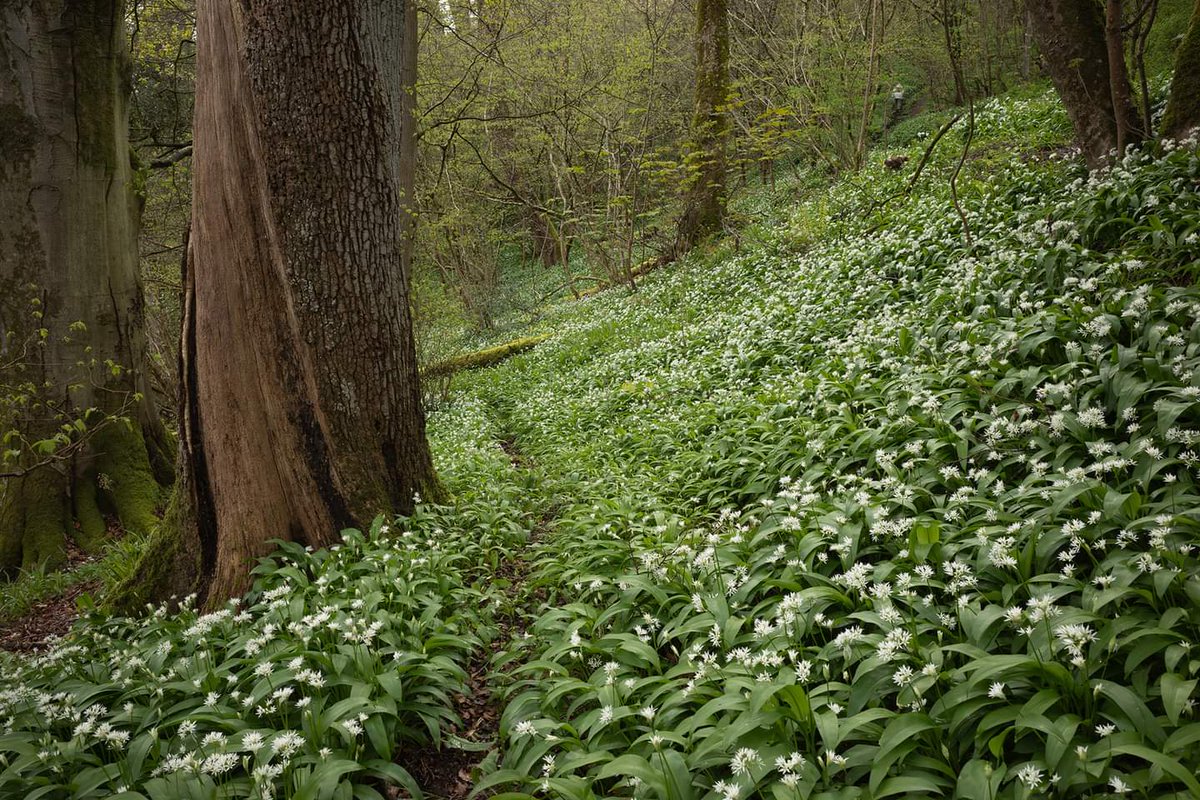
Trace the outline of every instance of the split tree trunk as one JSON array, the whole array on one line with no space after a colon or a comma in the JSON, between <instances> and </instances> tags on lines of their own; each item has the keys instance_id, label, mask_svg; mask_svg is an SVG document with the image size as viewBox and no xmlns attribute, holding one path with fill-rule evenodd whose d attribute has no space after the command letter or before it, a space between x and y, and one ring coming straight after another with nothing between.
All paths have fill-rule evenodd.
<instances>
[{"instance_id":1,"label":"split tree trunk","mask_svg":"<svg viewBox=\"0 0 1200 800\"><path fill-rule=\"evenodd\" d=\"M211 604L247 590L255 560L271 552L275 537L318 547L334 542L342 528L365 525L376 513L412 511L415 495L439 493L426 440L409 303L406 207L412 194L410 102L403 100L404 83L411 82L414 4L407 0L203 0L199 3L193 211L181 360L183 382L182 457L188 496L181 498L184 545L159 544L183 558L164 588L184 589L194 579ZM196 542L199 562L187 562L188 541Z\"/></svg>"},{"instance_id":2,"label":"split tree trunk","mask_svg":"<svg viewBox=\"0 0 1200 800\"><path fill-rule=\"evenodd\" d=\"M727 145L732 126L726 106L729 98L729 28L727 0L697 0L695 109L693 123L694 161L688 165L690 186L677 232L676 253L686 252L707 236L721 229L723 224L726 198Z\"/></svg>"},{"instance_id":3,"label":"split tree trunk","mask_svg":"<svg viewBox=\"0 0 1200 800\"><path fill-rule=\"evenodd\" d=\"M1125 69L1111 72L1102 6L1092 0L1046 0L1027 4L1034 35L1046 63L1048 73L1072 121L1078 142L1090 166L1097 167L1107 162L1110 152L1118 147L1118 113L1114 107L1114 97L1121 106L1120 118L1136 119L1136 111L1129 99L1132 95Z\"/></svg>"},{"instance_id":4,"label":"split tree trunk","mask_svg":"<svg viewBox=\"0 0 1200 800\"><path fill-rule=\"evenodd\" d=\"M127 530L145 532L154 524L160 482L170 483L171 469L164 432L147 394L147 352L137 254L138 207L128 145L128 69L123 0L11 0L0 5L0 293L0 363L7 367L0 384L36 386L35 401L13 421L29 441L47 437L74 419L87 424L75 443L48 457L27 453L0 469L19 476L0 483L0 568L6 571L62 561L67 535L87 547L98 546L106 531L105 515L116 515Z\"/></svg>"},{"instance_id":5,"label":"split tree trunk","mask_svg":"<svg viewBox=\"0 0 1200 800\"><path fill-rule=\"evenodd\" d=\"M1200 0L1197 0L1188 29L1176 54L1175 69L1168 101L1162 124L1161 135L1169 138L1180 139L1200 127Z\"/></svg>"}]
</instances>

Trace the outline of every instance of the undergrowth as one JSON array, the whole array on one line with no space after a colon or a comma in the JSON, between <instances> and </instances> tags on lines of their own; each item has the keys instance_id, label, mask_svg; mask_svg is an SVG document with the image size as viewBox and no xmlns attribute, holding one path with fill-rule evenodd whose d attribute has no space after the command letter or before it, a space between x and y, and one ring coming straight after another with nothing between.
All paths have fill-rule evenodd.
<instances>
[{"instance_id":1,"label":"undergrowth","mask_svg":"<svg viewBox=\"0 0 1200 800\"><path fill-rule=\"evenodd\" d=\"M1049 94L980 106L974 147L956 186L966 223L952 206L948 179L961 157L966 122L950 132L909 194L906 181L929 141L929 130L819 194L794 195L813 175L741 198L735 212L753 222L736 238L647 277L633 295L620 289L544 310L537 327L551 338L497 367L462 376L451 402L431 417L431 437L458 502L347 536L342 547L314 553L287 546L260 567L254 592L216 614L156 609L145 621L93 616L46 655L3 659L0 797L381 797L393 787L420 792L396 761L406 747L444 743L467 666L497 634L501 616L529 622L492 660L506 702L499 744L475 790L520 797L703 800L822 798L1200 797L1200 722L1194 720L1200 626L1200 456L1200 296L1193 287L1200 253L1200 161L1193 146L1126 158L1111 172L1089 176L1062 146L1069 126ZM519 592L501 574L526 549L533 568ZM906 170L889 170L885 157L909 155Z\"/></svg>"}]
</instances>

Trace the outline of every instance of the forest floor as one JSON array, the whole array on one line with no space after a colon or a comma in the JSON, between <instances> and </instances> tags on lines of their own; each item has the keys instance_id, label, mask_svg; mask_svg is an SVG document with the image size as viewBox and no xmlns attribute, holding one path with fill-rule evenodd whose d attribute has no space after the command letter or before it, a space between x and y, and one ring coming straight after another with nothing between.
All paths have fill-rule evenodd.
<instances>
[{"instance_id":1,"label":"forest floor","mask_svg":"<svg viewBox=\"0 0 1200 800\"><path fill-rule=\"evenodd\" d=\"M910 195L907 171L886 168L885 157L908 156L911 171L944 118L902 122L864 171L834 182L812 173L737 198L741 234L646 276L635 293L616 290L547 308L530 331L510 324L499 337L549 335L539 346L490 369L461 374L428 423L435 456L456 502L346 533L338 546L310 553L287 543L259 567L254 591L215 613L159 608L140 620L89 615L58 648L34 659L1 654L0 796L165 800L182 797L380 798L401 796L681 800L886 798L1199 797L1200 566L1200 158L1194 146L1127 159L1114 171L1090 176L1062 146L1070 127L1053 95L1032 93L979 106L973 158L963 159L964 126L947 134Z\"/></svg>"},{"instance_id":2,"label":"forest floor","mask_svg":"<svg viewBox=\"0 0 1200 800\"><path fill-rule=\"evenodd\" d=\"M80 615L77 601L86 594L93 594L102 590L102 581L95 573L95 567L104 557L95 553L87 553L69 540L64 565L52 573L40 572L21 579L4 594L5 601L0 612L0 649L16 652L31 652L48 647L48 641L66 634Z\"/></svg>"}]
</instances>

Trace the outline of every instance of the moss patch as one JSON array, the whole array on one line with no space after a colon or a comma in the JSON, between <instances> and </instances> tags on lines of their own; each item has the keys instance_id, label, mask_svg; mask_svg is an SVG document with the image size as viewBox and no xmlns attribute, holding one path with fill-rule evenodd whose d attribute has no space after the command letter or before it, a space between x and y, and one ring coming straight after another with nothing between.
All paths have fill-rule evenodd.
<instances>
[{"instance_id":1,"label":"moss patch","mask_svg":"<svg viewBox=\"0 0 1200 800\"><path fill-rule=\"evenodd\" d=\"M460 371L481 368L491 366L520 353L528 351L549 338L547 335L520 338L494 347L438 362L426 368L421 375L426 378L450 375Z\"/></svg>"},{"instance_id":2,"label":"moss patch","mask_svg":"<svg viewBox=\"0 0 1200 800\"><path fill-rule=\"evenodd\" d=\"M1177 138L1185 134L1192 128L1200 124L1200 3L1194 12L1184 38L1176 54L1175 70L1168 102L1162 124L1162 131L1165 136Z\"/></svg>"},{"instance_id":3,"label":"moss patch","mask_svg":"<svg viewBox=\"0 0 1200 800\"><path fill-rule=\"evenodd\" d=\"M127 532L149 535L158 521L156 511L160 501L161 489L154 476L142 432L137 426L116 421L106 425L93 439L92 447L97 456L96 465L93 473L96 484Z\"/></svg>"},{"instance_id":4,"label":"moss patch","mask_svg":"<svg viewBox=\"0 0 1200 800\"><path fill-rule=\"evenodd\" d=\"M65 539L71 523L64 476L52 469L42 468L7 483L0 498L0 570L10 574L18 569L55 568L66 562Z\"/></svg>"},{"instance_id":5,"label":"moss patch","mask_svg":"<svg viewBox=\"0 0 1200 800\"><path fill-rule=\"evenodd\" d=\"M76 485L74 497L74 514L76 525L74 538L80 547L90 553L99 552L103 547L106 537L107 527L100 506L99 491L93 476L89 476Z\"/></svg>"},{"instance_id":6,"label":"moss patch","mask_svg":"<svg viewBox=\"0 0 1200 800\"><path fill-rule=\"evenodd\" d=\"M105 609L113 613L130 615L143 611L146 604L164 599L173 595L182 597L197 590L201 568L199 546L189 546L186 540L191 529L189 505L184 496L184 489L178 486L172 493L162 520L156 525L137 558L130 567L125 577L113 583L103 600Z\"/></svg>"}]
</instances>

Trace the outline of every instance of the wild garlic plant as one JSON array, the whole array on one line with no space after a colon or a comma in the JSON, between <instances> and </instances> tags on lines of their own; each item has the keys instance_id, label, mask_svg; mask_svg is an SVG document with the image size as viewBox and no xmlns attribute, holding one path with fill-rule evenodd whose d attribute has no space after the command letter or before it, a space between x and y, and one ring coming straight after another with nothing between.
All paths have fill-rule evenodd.
<instances>
[{"instance_id":1,"label":"wild garlic plant","mask_svg":"<svg viewBox=\"0 0 1200 800\"><path fill-rule=\"evenodd\" d=\"M500 597L484 583L470 581L483 548L504 544L479 526L467 536L442 528L438 510L426 510L392 530L380 519L367 534L345 531L341 545L313 553L290 543L256 569L259 577L252 594L202 614L188 597L175 610L159 605L144 619L92 617L56 646L33 658L3 657L0 696L0 796L16 798L255 798L382 797L386 786L399 786L418 797L421 789L395 759L402 747L442 743L444 728L457 720L450 697L463 689L467 659L493 630L491 619Z\"/></svg>"},{"instance_id":2,"label":"wild garlic plant","mask_svg":"<svg viewBox=\"0 0 1200 800\"><path fill-rule=\"evenodd\" d=\"M1195 718L1200 610L1200 291L1172 285L1194 279L1200 259L1200 159L1190 141L1156 156L1131 153L1110 171L1090 175L1057 151L1023 154L995 149L971 175L965 206L973 244L939 188L884 212L871 236L860 231L897 182L880 166L794 216L807 227L824 213L829 234L791 246L784 231L742 255L698 261L647 281L635 299L600 298L555 320L558 338L469 387L517 427L524 445L559 482L551 491L560 504L553 534L541 545L536 580L551 598L520 654L501 659L513 676L503 729L508 745L500 768L483 783L546 797L776 798L1200 796L1200 722ZM984 107L979 125L996 137L1042 125L1043 102ZM865 209L834 220L837 207Z\"/></svg>"}]
</instances>

